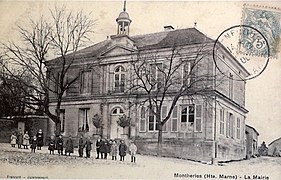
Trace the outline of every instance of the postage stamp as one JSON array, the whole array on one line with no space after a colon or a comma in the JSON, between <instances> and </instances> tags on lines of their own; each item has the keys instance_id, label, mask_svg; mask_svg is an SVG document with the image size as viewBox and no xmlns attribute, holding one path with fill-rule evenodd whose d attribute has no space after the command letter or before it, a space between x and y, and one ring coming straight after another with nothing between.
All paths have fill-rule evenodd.
<instances>
[{"instance_id":1,"label":"postage stamp","mask_svg":"<svg viewBox=\"0 0 281 180\"><path fill-rule=\"evenodd\" d=\"M280 39L281 31L281 9L276 8L272 8L265 6L258 6L245 4L243 10L242 21L242 25L250 26L258 30L260 33L254 33L254 31L248 28L243 28L241 32L240 43L240 52L246 54L256 55L260 56L266 54L265 42L260 40L262 39L261 34L267 41L269 45L269 50L268 54L272 57L276 57L278 52L280 52L281 43Z\"/></svg>"}]
</instances>

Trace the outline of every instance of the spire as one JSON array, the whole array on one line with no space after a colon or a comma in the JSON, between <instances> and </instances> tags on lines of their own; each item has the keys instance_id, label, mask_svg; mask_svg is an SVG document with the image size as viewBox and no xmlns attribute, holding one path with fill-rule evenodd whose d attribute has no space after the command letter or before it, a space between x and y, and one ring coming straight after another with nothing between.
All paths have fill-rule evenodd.
<instances>
[{"instance_id":1,"label":"spire","mask_svg":"<svg viewBox=\"0 0 281 180\"><path fill-rule=\"evenodd\" d=\"M125 13L126 9L126 0L124 0L124 5L123 10Z\"/></svg>"}]
</instances>

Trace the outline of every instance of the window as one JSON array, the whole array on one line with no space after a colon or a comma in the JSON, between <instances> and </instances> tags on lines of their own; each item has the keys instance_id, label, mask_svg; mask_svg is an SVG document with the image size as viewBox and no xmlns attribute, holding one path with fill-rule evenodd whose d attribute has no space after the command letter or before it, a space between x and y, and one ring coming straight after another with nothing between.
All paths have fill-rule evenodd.
<instances>
[{"instance_id":1,"label":"window","mask_svg":"<svg viewBox=\"0 0 281 180\"><path fill-rule=\"evenodd\" d=\"M161 111L162 117L162 121L165 119L168 113L167 110L167 106L163 106L162 109L162 113ZM163 131L167 131L167 122L163 125L162 129Z\"/></svg>"},{"instance_id":2,"label":"window","mask_svg":"<svg viewBox=\"0 0 281 180\"><path fill-rule=\"evenodd\" d=\"M185 131L187 127L188 131L202 131L202 105L189 105L187 106L182 106L181 111L181 130Z\"/></svg>"},{"instance_id":3,"label":"window","mask_svg":"<svg viewBox=\"0 0 281 180\"><path fill-rule=\"evenodd\" d=\"M237 127L237 131L236 136L237 134L237 139L240 139L241 137L241 129L240 131L241 126L241 122L240 118L237 118L237 122L236 127Z\"/></svg>"},{"instance_id":4,"label":"window","mask_svg":"<svg viewBox=\"0 0 281 180\"><path fill-rule=\"evenodd\" d=\"M142 106L141 109L141 110L140 114L141 112L140 117L140 132L145 132L146 130L146 126L145 111L145 107Z\"/></svg>"},{"instance_id":5,"label":"window","mask_svg":"<svg viewBox=\"0 0 281 180\"><path fill-rule=\"evenodd\" d=\"M225 127L224 113L224 109L220 109L220 134L222 134L223 135L225 131L224 129Z\"/></svg>"},{"instance_id":6,"label":"window","mask_svg":"<svg viewBox=\"0 0 281 180\"><path fill-rule=\"evenodd\" d=\"M79 129L77 130L82 131L89 131L89 108L81 108L83 109L79 109L79 124L78 122Z\"/></svg>"},{"instance_id":7,"label":"window","mask_svg":"<svg viewBox=\"0 0 281 180\"><path fill-rule=\"evenodd\" d=\"M230 73L229 76L229 98L232 99L233 99L233 74Z\"/></svg>"},{"instance_id":8,"label":"window","mask_svg":"<svg viewBox=\"0 0 281 180\"><path fill-rule=\"evenodd\" d=\"M172 113L171 129L172 132L177 132L178 130L178 121L177 116L178 118L177 111L178 113L177 106L175 106Z\"/></svg>"},{"instance_id":9,"label":"window","mask_svg":"<svg viewBox=\"0 0 281 180\"><path fill-rule=\"evenodd\" d=\"M115 69L114 74L114 91L117 92L124 92L125 88L125 71L124 67L120 66L119 66Z\"/></svg>"},{"instance_id":10,"label":"window","mask_svg":"<svg viewBox=\"0 0 281 180\"><path fill-rule=\"evenodd\" d=\"M60 116L59 116L61 123L61 130L59 131L64 132L65 126L65 109L60 109Z\"/></svg>"},{"instance_id":11,"label":"window","mask_svg":"<svg viewBox=\"0 0 281 180\"><path fill-rule=\"evenodd\" d=\"M152 89L155 90L159 88L161 88L163 79L163 73L160 71L163 70L163 65L162 63L158 63L156 64L152 64L150 65L151 71L151 77L150 82L152 86Z\"/></svg>"},{"instance_id":12,"label":"window","mask_svg":"<svg viewBox=\"0 0 281 180\"><path fill-rule=\"evenodd\" d=\"M232 113L229 113L229 129L228 127L229 131L229 136L233 138L234 136L234 117Z\"/></svg>"},{"instance_id":13,"label":"window","mask_svg":"<svg viewBox=\"0 0 281 180\"><path fill-rule=\"evenodd\" d=\"M154 131L158 130L158 122L156 121L156 117L153 113L151 109L149 111L149 131Z\"/></svg>"},{"instance_id":14,"label":"window","mask_svg":"<svg viewBox=\"0 0 281 180\"><path fill-rule=\"evenodd\" d=\"M191 72L191 63L189 62L185 62L187 61L183 62L182 69L182 84L186 86L189 86L190 82L191 74L190 70Z\"/></svg>"},{"instance_id":15,"label":"window","mask_svg":"<svg viewBox=\"0 0 281 180\"><path fill-rule=\"evenodd\" d=\"M87 94L91 93L92 81L92 72L90 71L83 71L81 75L81 93L83 94Z\"/></svg>"}]
</instances>

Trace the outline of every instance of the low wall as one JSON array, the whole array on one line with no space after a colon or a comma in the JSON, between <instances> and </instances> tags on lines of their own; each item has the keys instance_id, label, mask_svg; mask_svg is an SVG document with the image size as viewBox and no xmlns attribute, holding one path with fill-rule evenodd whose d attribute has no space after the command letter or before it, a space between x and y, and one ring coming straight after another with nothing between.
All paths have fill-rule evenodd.
<instances>
[{"instance_id":1,"label":"low wall","mask_svg":"<svg viewBox=\"0 0 281 180\"><path fill-rule=\"evenodd\" d=\"M211 141L193 140L188 139L184 140L176 139L171 139L169 140L163 140L162 149L162 156L167 157L172 157L191 160L204 162L208 162L212 161L213 144L215 144ZM157 140L155 139L146 139L136 138L136 144L138 148L138 152L141 154L153 155L157 155Z\"/></svg>"}]
</instances>

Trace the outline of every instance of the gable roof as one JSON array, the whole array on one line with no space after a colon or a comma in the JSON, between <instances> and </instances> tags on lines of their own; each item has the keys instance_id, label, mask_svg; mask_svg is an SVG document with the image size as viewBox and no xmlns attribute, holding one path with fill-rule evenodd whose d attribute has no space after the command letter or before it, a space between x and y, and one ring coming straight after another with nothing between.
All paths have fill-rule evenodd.
<instances>
[{"instance_id":1,"label":"gable roof","mask_svg":"<svg viewBox=\"0 0 281 180\"><path fill-rule=\"evenodd\" d=\"M155 33L147 34L132 36L129 37L134 43L137 49L139 50L154 49L158 49L163 48L172 47L175 45L179 46L184 45L188 45L204 43L213 42L215 41L211 39L199 31L195 28L188 28L186 29L180 29L168 31L164 31ZM76 52L75 57L79 59L80 58L97 57L103 52L107 51L112 45L112 39L108 39L101 42L80 50ZM59 58L56 58L52 60L55 60Z\"/></svg>"},{"instance_id":2,"label":"gable roof","mask_svg":"<svg viewBox=\"0 0 281 180\"><path fill-rule=\"evenodd\" d=\"M270 146L276 142L279 141L281 141L281 137L279 138L278 138L271 142L268 146Z\"/></svg>"},{"instance_id":3,"label":"gable roof","mask_svg":"<svg viewBox=\"0 0 281 180\"><path fill-rule=\"evenodd\" d=\"M257 130L253 127L249 125L247 125L245 126L251 129L256 132L259 137L259 134Z\"/></svg>"}]
</instances>

